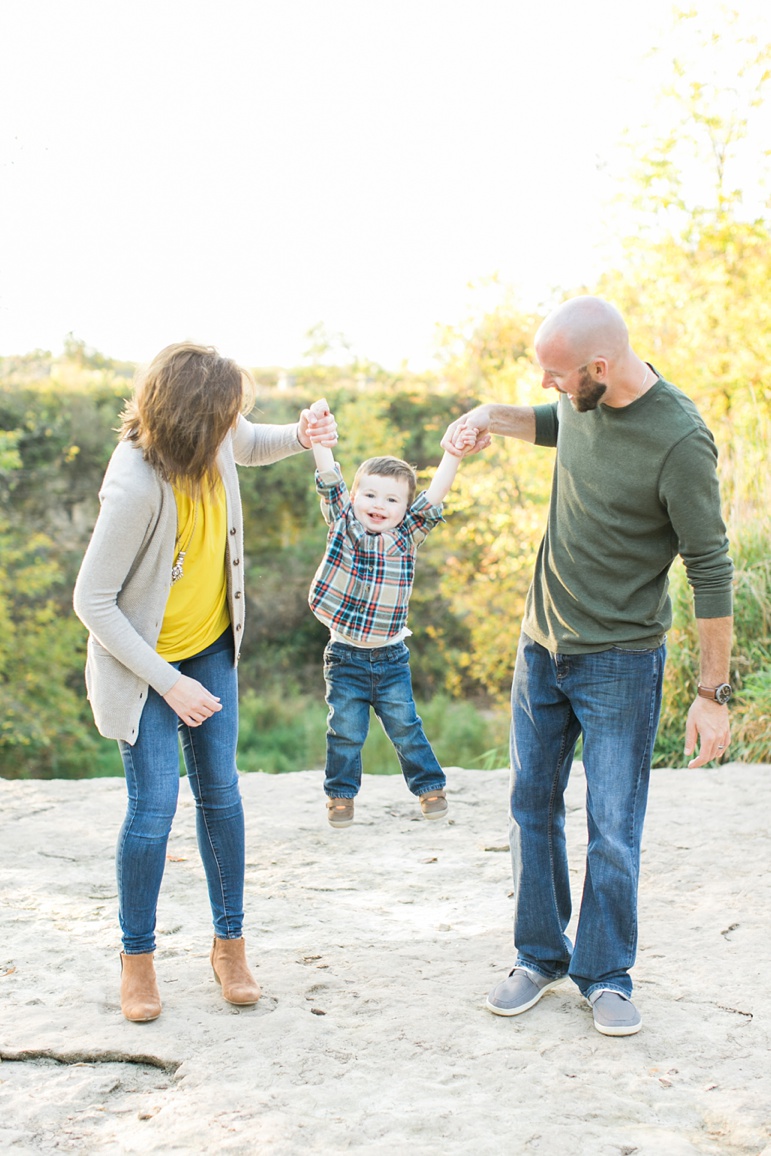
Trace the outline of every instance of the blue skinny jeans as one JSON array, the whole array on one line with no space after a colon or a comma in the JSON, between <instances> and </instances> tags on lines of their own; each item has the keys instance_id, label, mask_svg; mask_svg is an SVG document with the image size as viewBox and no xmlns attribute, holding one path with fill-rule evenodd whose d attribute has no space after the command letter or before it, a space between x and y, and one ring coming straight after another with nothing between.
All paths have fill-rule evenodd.
<instances>
[{"instance_id":1,"label":"blue skinny jeans","mask_svg":"<svg viewBox=\"0 0 771 1156\"><path fill-rule=\"evenodd\" d=\"M171 664L221 698L222 708L198 727L188 727L153 689L149 688L135 745L119 742L128 793L127 810L118 841L116 857L120 926L125 954L138 954L155 951L156 910L166 859L167 843L178 800L179 784L179 746L181 742L188 780L195 799L197 840L206 876L215 934L220 938L242 937L245 858L244 841L244 818L235 759L238 730L238 687L230 629L199 655Z\"/></svg>"}]
</instances>

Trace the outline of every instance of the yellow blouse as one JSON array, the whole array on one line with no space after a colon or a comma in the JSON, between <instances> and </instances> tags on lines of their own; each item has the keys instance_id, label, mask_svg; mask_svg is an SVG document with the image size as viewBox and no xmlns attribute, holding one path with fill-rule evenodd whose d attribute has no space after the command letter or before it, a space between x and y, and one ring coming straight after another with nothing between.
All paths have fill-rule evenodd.
<instances>
[{"instance_id":1,"label":"yellow blouse","mask_svg":"<svg viewBox=\"0 0 771 1156\"><path fill-rule=\"evenodd\" d=\"M227 506L223 482L219 479L214 491L206 489L202 497L195 501L186 493L173 487L177 510L177 537L175 549L175 566L179 565L180 552L184 553L181 577L171 585L156 649L159 655L171 663L193 656L213 643L231 623L227 601L226 554L227 526Z\"/></svg>"}]
</instances>

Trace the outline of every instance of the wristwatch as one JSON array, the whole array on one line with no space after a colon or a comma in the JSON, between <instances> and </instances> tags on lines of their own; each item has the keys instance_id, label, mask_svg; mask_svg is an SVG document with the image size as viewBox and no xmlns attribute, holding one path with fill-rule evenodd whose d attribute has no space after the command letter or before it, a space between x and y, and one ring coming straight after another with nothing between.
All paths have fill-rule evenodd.
<instances>
[{"instance_id":1,"label":"wristwatch","mask_svg":"<svg viewBox=\"0 0 771 1156\"><path fill-rule=\"evenodd\" d=\"M700 684L698 686L698 695L705 698L713 700L722 705L726 704L732 696L732 686L728 683L723 683L715 687L705 687Z\"/></svg>"}]
</instances>

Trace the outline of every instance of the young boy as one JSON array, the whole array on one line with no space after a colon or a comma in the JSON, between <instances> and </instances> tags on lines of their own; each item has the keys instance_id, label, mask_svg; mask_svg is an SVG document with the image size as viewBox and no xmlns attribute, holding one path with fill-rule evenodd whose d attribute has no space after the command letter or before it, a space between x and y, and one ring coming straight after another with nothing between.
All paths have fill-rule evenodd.
<instances>
[{"instance_id":1,"label":"young boy","mask_svg":"<svg viewBox=\"0 0 771 1156\"><path fill-rule=\"evenodd\" d=\"M325 554L312 583L308 600L315 616L330 628L330 640L323 655L328 717L325 788L329 824L338 829L353 824L354 798L361 787L361 749L368 733L371 705L395 748L409 789L419 798L422 813L428 820L446 817L445 776L427 740L413 698L408 649L403 640L411 633L406 624L409 599L413 586L415 551L442 518L442 503L452 485L464 450L474 445L478 431L466 430L455 455L446 451L428 489L416 497L416 475L411 465L394 457L369 458L357 469L350 496L330 447L314 442L312 422L308 428L316 465L316 484L329 530ZM311 415L321 419L327 411L323 400L311 407Z\"/></svg>"}]
</instances>

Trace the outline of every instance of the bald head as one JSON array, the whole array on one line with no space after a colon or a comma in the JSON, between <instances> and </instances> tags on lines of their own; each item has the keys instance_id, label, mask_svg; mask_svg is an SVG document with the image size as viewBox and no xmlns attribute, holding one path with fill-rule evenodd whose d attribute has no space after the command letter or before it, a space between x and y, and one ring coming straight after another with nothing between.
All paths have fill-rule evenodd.
<instances>
[{"instance_id":1,"label":"bald head","mask_svg":"<svg viewBox=\"0 0 771 1156\"><path fill-rule=\"evenodd\" d=\"M596 358L603 358L612 363L624 358L629 353L629 334L625 323L618 309L599 297L582 296L566 301L549 314L537 331L535 338L536 352L547 350L571 361L576 365L586 365Z\"/></svg>"}]
</instances>

